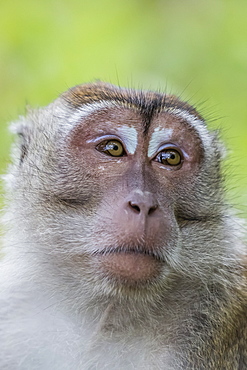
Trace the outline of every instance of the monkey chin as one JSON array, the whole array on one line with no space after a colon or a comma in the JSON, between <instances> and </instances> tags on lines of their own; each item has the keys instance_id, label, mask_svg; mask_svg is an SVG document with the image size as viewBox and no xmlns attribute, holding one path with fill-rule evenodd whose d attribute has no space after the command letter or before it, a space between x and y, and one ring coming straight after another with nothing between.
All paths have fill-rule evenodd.
<instances>
[{"instance_id":1,"label":"monkey chin","mask_svg":"<svg viewBox=\"0 0 247 370\"><path fill-rule=\"evenodd\" d=\"M101 256L99 262L104 273L105 274L110 277L130 284L143 283L155 279L161 273L161 269L163 264L159 259L152 255L147 254L138 252L114 252Z\"/></svg>"}]
</instances>

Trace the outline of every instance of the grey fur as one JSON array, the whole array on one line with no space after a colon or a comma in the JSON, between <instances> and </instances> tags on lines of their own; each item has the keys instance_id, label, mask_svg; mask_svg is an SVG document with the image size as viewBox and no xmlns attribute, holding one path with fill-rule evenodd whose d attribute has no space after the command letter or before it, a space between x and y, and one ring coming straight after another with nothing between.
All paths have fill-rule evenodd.
<instances>
[{"instance_id":1,"label":"grey fur","mask_svg":"<svg viewBox=\"0 0 247 370\"><path fill-rule=\"evenodd\" d=\"M78 257L83 249L93 254L102 240L112 242L104 223L100 221L96 234L94 225L98 217L98 206L102 201L103 194L102 185L89 176L87 169L72 168L67 149L67 135L77 123L76 119L90 102L75 108L62 96L45 108L29 112L26 118L21 118L11 128L20 137L13 151L13 162L6 177L6 203L3 220L5 230L4 243L4 257L1 262L0 333L1 337L0 370L89 370L102 369L116 370L147 369L182 370L186 369L205 370L247 370L247 328L246 246L244 242L243 223L237 218L225 200L221 172L221 144L216 135L205 128L198 130L202 146L207 142L207 159L203 163L199 174L193 184L183 184L183 189L174 189L174 203L180 215L191 217L187 221L182 216L175 229L176 238L164 254L167 264L159 279L146 287L127 288L113 284L102 274L92 274L87 263ZM81 203L68 205L63 199L79 198ZM117 107L125 103L112 101ZM112 202L117 199L117 194L112 194Z\"/></svg>"}]
</instances>

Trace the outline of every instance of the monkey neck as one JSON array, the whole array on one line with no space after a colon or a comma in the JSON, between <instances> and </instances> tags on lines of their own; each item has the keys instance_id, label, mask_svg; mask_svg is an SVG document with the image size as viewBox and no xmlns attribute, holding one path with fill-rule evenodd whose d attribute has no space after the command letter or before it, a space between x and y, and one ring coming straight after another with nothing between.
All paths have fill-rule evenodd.
<instances>
[{"instance_id":1,"label":"monkey neck","mask_svg":"<svg viewBox=\"0 0 247 370\"><path fill-rule=\"evenodd\" d=\"M88 332L92 342L102 340L110 335L114 337L125 336L130 334L139 337L151 335L155 333L167 341L167 345L176 344L179 332L181 338L187 337L195 337L197 332L202 333L198 328L204 325L208 326L215 326L218 319L221 323L226 320L225 312L237 313L236 292L233 287L231 296L231 289L226 289L220 284L216 283L206 286L204 282L187 280L184 276L174 279L172 286L161 294L155 295L147 291L147 296L129 295L114 295L96 296L88 295L88 291L80 294L76 291L69 289L55 287L46 294L46 306L53 305L53 310L69 314L75 324L82 328L84 332ZM180 304L181 299L186 296L187 300L183 299L183 305ZM235 321L232 317L227 316L227 320ZM41 289L45 292L45 284ZM235 306L235 310L230 308Z\"/></svg>"}]
</instances>

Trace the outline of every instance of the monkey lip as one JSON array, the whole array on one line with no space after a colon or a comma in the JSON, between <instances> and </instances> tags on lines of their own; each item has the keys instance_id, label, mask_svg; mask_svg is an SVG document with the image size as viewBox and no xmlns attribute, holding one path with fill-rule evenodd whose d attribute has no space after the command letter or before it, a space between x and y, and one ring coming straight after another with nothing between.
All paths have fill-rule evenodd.
<instances>
[{"instance_id":1,"label":"monkey lip","mask_svg":"<svg viewBox=\"0 0 247 370\"><path fill-rule=\"evenodd\" d=\"M97 254L99 260L100 266L107 275L118 278L123 279L126 281L134 282L141 281L146 281L156 277L159 273L161 269L163 262L159 256L151 252L136 250L120 250L117 249L109 251L104 251Z\"/></svg>"}]
</instances>

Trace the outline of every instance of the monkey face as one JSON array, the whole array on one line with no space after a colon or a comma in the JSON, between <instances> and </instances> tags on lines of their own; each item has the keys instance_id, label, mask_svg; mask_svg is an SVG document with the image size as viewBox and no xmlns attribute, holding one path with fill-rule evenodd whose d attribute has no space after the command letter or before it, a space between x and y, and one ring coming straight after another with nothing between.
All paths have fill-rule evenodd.
<instances>
[{"instance_id":1,"label":"monkey face","mask_svg":"<svg viewBox=\"0 0 247 370\"><path fill-rule=\"evenodd\" d=\"M35 182L38 177L38 190L40 202L47 201L46 210L42 212L42 223L52 223L56 225L49 234L42 231L42 238L52 239L53 255L68 253L61 261L77 275L89 275L91 280L103 281L105 286L136 286L163 285L181 264L179 258L180 252L184 254L190 243L190 234L186 227L187 223L195 223L208 218L209 211L210 196L217 193L216 188L208 195L207 180L217 168L216 149L212 146L213 139L205 127L203 120L192 107L173 96L168 96L155 93L130 91L99 83L94 85L83 85L70 90L53 103L47 112L47 117L52 116L49 122L50 127L37 130L36 137L31 140L36 150L41 140L38 136L45 136L49 150L40 149L39 173L34 176ZM26 167L22 155L22 168Z\"/></svg>"},{"instance_id":2,"label":"monkey face","mask_svg":"<svg viewBox=\"0 0 247 370\"><path fill-rule=\"evenodd\" d=\"M180 185L182 180L185 185L191 176L195 177L203 154L198 143L199 139L177 118L168 113L161 112L153 117L148 131L144 132L143 118L138 109L101 102L87 115L78 120L75 126L68 135L68 156L71 160L70 167L83 174L88 173L88 178L93 179L98 184L96 192L99 197L95 210L94 225L94 235L100 235L100 241L95 241L91 259L95 259L98 268L105 271L107 275L130 281L146 281L158 277L163 268L168 268L166 262L167 256L179 246L179 230L175 213L176 190ZM80 183L78 178L78 188Z\"/></svg>"}]
</instances>

